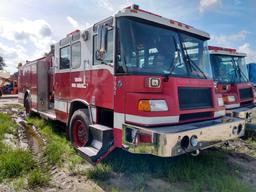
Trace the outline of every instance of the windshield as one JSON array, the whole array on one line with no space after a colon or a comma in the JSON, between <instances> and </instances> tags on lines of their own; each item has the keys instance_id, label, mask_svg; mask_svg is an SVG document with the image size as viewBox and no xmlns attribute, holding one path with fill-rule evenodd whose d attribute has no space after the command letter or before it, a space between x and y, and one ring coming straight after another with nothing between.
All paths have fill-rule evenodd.
<instances>
[{"instance_id":1,"label":"windshield","mask_svg":"<svg viewBox=\"0 0 256 192\"><path fill-rule=\"evenodd\" d=\"M117 19L117 41L116 56L117 60L116 69L116 73L154 75L162 75L167 76L171 75L176 76L200 78L211 78L211 68L207 48L207 44L205 40L197 38L161 25L150 22L144 20L126 17L122 17Z\"/></svg>"},{"instance_id":2,"label":"windshield","mask_svg":"<svg viewBox=\"0 0 256 192\"><path fill-rule=\"evenodd\" d=\"M235 83L248 82L248 73L247 68L245 62L245 58L243 57L234 56L224 55L211 54L211 62L213 70L213 76L215 81L225 83Z\"/></svg>"}]
</instances>

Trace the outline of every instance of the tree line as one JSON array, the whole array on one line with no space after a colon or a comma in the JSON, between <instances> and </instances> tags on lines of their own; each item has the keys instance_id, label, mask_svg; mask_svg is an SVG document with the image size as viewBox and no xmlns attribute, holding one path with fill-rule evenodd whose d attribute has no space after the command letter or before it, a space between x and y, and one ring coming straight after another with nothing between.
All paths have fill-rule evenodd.
<instances>
[{"instance_id":1,"label":"tree line","mask_svg":"<svg viewBox=\"0 0 256 192\"><path fill-rule=\"evenodd\" d=\"M4 60L2 56L0 56L0 70L3 70L3 67L7 66L6 65Z\"/></svg>"}]
</instances>

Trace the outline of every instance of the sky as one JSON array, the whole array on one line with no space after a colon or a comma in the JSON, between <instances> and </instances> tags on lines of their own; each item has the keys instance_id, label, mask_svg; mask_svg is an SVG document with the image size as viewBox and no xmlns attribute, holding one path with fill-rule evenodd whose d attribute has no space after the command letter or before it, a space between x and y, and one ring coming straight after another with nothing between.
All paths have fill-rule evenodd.
<instances>
[{"instance_id":1,"label":"sky","mask_svg":"<svg viewBox=\"0 0 256 192\"><path fill-rule=\"evenodd\" d=\"M6 70L12 73L16 71L18 63L23 63L27 60L32 60L40 57L50 50L50 45L57 42L64 37L70 32L76 29L84 29L93 24L103 19L112 15L119 10L132 4L138 4L140 8L158 14L165 17L179 21L192 26L209 33L212 39L207 44L212 45L235 48L239 51L247 54L246 63L256 62L256 0L156 0L81 0L0 0L0 54L4 59L7 65Z\"/></svg>"}]
</instances>

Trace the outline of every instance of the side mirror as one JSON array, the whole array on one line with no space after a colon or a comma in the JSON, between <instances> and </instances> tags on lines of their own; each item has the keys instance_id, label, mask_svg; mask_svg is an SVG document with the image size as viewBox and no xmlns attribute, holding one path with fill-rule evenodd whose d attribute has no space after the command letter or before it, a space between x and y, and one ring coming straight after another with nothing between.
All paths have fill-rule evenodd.
<instances>
[{"instance_id":1,"label":"side mirror","mask_svg":"<svg viewBox=\"0 0 256 192\"><path fill-rule=\"evenodd\" d=\"M99 60L103 60L103 58L106 52L107 46L107 35L108 31L107 26L103 25L98 27L97 45L97 49L95 55L96 53L96 59Z\"/></svg>"}]
</instances>

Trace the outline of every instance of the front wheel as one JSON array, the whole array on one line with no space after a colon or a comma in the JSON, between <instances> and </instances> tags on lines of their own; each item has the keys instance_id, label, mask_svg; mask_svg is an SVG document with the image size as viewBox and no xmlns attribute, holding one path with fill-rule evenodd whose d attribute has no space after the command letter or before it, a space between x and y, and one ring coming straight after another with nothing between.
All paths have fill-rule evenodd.
<instances>
[{"instance_id":1,"label":"front wheel","mask_svg":"<svg viewBox=\"0 0 256 192\"><path fill-rule=\"evenodd\" d=\"M86 146L89 142L89 126L90 122L88 117L86 113L86 109L80 109L76 111L75 111L71 118L69 128L69 134L71 142L74 146L75 147L81 147Z\"/></svg>"}]
</instances>

